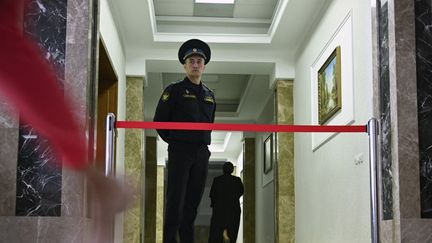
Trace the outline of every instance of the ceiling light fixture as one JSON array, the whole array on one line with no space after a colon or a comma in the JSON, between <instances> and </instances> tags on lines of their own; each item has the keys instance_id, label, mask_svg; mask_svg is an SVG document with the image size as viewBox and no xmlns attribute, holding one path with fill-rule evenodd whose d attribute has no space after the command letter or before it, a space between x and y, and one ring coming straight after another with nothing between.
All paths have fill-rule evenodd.
<instances>
[{"instance_id":1,"label":"ceiling light fixture","mask_svg":"<svg viewBox=\"0 0 432 243\"><path fill-rule=\"evenodd\" d=\"M195 0L195 3L203 3L218 4L234 4L234 1L236 0Z\"/></svg>"}]
</instances>

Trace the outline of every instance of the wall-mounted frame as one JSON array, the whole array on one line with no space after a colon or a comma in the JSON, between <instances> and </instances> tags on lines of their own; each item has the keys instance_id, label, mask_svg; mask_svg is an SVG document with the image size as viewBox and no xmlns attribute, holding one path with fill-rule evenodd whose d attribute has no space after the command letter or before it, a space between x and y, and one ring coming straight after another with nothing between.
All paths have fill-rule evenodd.
<instances>
[{"instance_id":1,"label":"wall-mounted frame","mask_svg":"<svg viewBox=\"0 0 432 243\"><path fill-rule=\"evenodd\" d=\"M322 125L326 123L330 118L342 108L341 85L341 50L340 46L337 46L324 63L318 71L318 112L319 124Z\"/></svg>"},{"instance_id":2,"label":"wall-mounted frame","mask_svg":"<svg viewBox=\"0 0 432 243\"><path fill-rule=\"evenodd\" d=\"M354 123L354 91L353 46L352 13L350 10L345 17L340 23L336 30L327 42L323 44L321 51L317 52L315 60L312 62L310 70L311 100L311 123L318 125L349 125ZM332 55L339 46L340 48L340 83L340 100L341 108L338 110L331 110L334 112L326 112L327 116L320 116L319 111L319 94L318 75L320 69L327 67L326 62L332 60ZM312 150L315 151L338 134L334 132L330 133L312 133L311 136L312 141L311 146Z\"/></svg>"},{"instance_id":3,"label":"wall-mounted frame","mask_svg":"<svg viewBox=\"0 0 432 243\"><path fill-rule=\"evenodd\" d=\"M272 133L264 140L263 147L263 155L264 153L263 160L263 170L264 174L268 174L272 169L273 165L273 145L274 147L273 140L273 133Z\"/></svg>"}]
</instances>

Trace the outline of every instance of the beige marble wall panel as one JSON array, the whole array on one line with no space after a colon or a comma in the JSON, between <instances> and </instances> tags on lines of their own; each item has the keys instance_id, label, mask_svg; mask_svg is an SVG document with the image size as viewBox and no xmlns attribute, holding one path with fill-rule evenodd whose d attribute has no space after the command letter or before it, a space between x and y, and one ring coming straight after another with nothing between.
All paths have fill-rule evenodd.
<instances>
[{"instance_id":1,"label":"beige marble wall panel","mask_svg":"<svg viewBox=\"0 0 432 243\"><path fill-rule=\"evenodd\" d=\"M371 0L371 6L372 28L372 48L373 48L372 52L373 76L373 115L376 119L380 117L380 99L379 95L380 89L380 68L379 64L380 56L378 44L379 28L377 9L376 4L376 0Z\"/></svg>"},{"instance_id":2,"label":"beige marble wall panel","mask_svg":"<svg viewBox=\"0 0 432 243\"><path fill-rule=\"evenodd\" d=\"M18 139L19 133L18 129L14 128L0 128L0 196L0 216L11 216L15 215L16 191L17 164L18 148Z\"/></svg>"},{"instance_id":3,"label":"beige marble wall panel","mask_svg":"<svg viewBox=\"0 0 432 243\"><path fill-rule=\"evenodd\" d=\"M409 0L397 1L389 1L389 41L390 63L390 81L391 85L395 91L391 93L392 111L392 132L394 132L394 149L398 154L399 193L400 215L401 218L416 218L420 217L419 163L417 105L416 66L414 11L414 2Z\"/></svg>"},{"instance_id":4,"label":"beige marble wall panel","mask_svg":"<svg viewBox=\"0 0 432 243\"><path fill-rule=\"evenodd\" d=\"M0 96L0 196L0 216L11 216L15 215L16 191L17 162L18 150L18 138L19 134L18 113Z\"/></svg>"},{"instance_id":5,"label":"beige marble wall panel","mask_svg":"<svg viewBox=\"0 0 432 243\"><path fill-rule=\"evenodd\" d=\"M67 10L66 50L65 65L65 79L64 84L66 97L74 102L73 113L83 131L88 129L89 116L88 111L95 101L91 99L89 74L90 66L90 52L89 5L91 1L78 0L76 1L68 1ZM62 216L84 217L86 213L86 192L84 179L80 174L70 170L69 168L63 167L62 174ZM92 149L91 145L88 149Z\"/></svg>"},{"instance_id":6,"label":"beige marble wall panel","mask_svg":"<svg viewBox=\"0 0 432 243\"><path fill-rule=\"evenodd\" d=\"M144 102L143 104L144 95L143 97L144 92L143 88L144 79L141 77L127 77L126 96L126 112L127 120L136 121L142 120L144 119L143 115L144 113L143 108Z\"/></svg>"},{"instance_id":7,"label":"beige marble wall panel","mask_svg":"<svg viewBox=\"0 0 432 243\"><path fill-rule=\"evenodd\" d=\"M256 164L255 155L255 138L245 138L244 141L245 145L244 150L243 181L244 185L243 208L243 232L244 242L251 243L255 243L255 162Z\"/></svg>"},{"instance_id":8,"label":"beige marble wall panel","mask_svg":"<svg viewBox=\"0 0 432 243\"><path fill-rule=\"evenodd\" d=\"M295 242L295 204L294 181L294 133L277 133L277 148L276 171L276 198L275 203L276 219L276 242L282 243L289 242ZM276 84L276 108L277 124L293 124L293 81L278 80Z\"/></svg>"},{"instance_id":9,"label":"beige marble wall panel","mask_svg":"<svg viewBox=\"0 0 432 243\"><path fill-rule=\"evenodd\" d=\"M25 242L64 243L68 243L85 242L86 239L89 240L89 235L90 221L81 217L6 217L2 216L0 219L0 242L11 243Z\"/></svg>"},{"instance_id":10,"label":"beige marble wall panel","mask_svg":"<svg viewBox=\"0 0 432 243\"><path fill-rule=\"evenodd\" d=\"M163 239L163 230L164 200L164 173L165 167L161 166L157 166L157 193L156 214L156 243L162 243Z\"/></svg>"},{"instance_id":11,"label":"beige marble wall panel","mask_svg":"<svg viewBox=\"0 0 432 243\"><path fill-rule=\"evenodd\" d=\"M11 107L9 103L7 103L4 99L4 97L0 97L0 128L17 128L19 127L18 120L18 112Z\"/></svg>"},{"instance_id":12,"label":"beige marble wall panel","mask_svg":"<svg viewBox=\"0 0 432 243\"><path fill-rule=\"evenodd\" d=\"M145 242L156 242L156 231L157 199L157 158L156 154L157 150L156 137L151 137L147 136L145 146L146 146L145 165L146 163L145 174L145 221L144 225L145 229Z\"/></svg>"},{"instance_id":13,"label":"beige marble wall panel","mask_svg":"<svg viewBox=\"0 0 432 243\"><path fill-rule=\"evenodd\" d=\"M63 167L62 174L62 216L67 217L73 216L77 217L81 216L85 218L87 206L85 202L86 196L86 191L84 179L82 174L72 170L66 167Z\"/></svg>"},{"instance_id":14,"label":"beige marble wall panel","mask_svg":"<svg viewBox=\"0 0 432 243\"><path fill-rule=\"evenodd\" d=\"M380 238L380 242L383 243L387 243L400 242L400 235L396 234L396 233L400 231L394 231L395 226L395 222L399 222L400 221L390 220L386 220L384 221L380 221L379 230Z\"/></svg>"},{"instance_id":15,"label":"beige marble wall panel","mask_svg":"<svg viewBox=\"0 0 432 243\"><path fill-rule=\"evenodd\" d=\"M402 237L401 242L406 242L427 243L432 242L432 219L401 219L401 226L402 230L401 233Z\"/></svg>"},{"instance_id":16,"label":"beige marble wall panel","mask_svg":"<svg viewBox=\"0 0 432 243\"><path fill-rule=\"evenodd\" d=\"M126 175L131 175L136 181L138 185L141 185L143 178L141 178L142 172L142 165L144 161L143 156L143 135L142 130L134 129L127 129L125 132L125 171ZM138 186L137 190L131 202L131 207L126 210L124 214L124 229L123 236L124 242L136 243L140 242L142 231L142 224L141 220L142 216L142 188ZM143 111L143 79L128 77L126 87L126 120L142 120L144 116Z\"/></svg>"},{"instance_id":17,"label":"beige marble wall panel","mask_svg":"<svg viewBox=\"0 0 432 243\"><path fill-rule=\"evenodd\" d=\"M67 91L65 94L70 100L74 101L74 113L83 128L85 128L88 121L88 109L95 101L91 99L89 74L90 70L90 61L89 16L89 5L91 1L78 0L76 1L68 1L66 47L65 74L65 80L64 84Z\"/></svg>"}]
</instances>

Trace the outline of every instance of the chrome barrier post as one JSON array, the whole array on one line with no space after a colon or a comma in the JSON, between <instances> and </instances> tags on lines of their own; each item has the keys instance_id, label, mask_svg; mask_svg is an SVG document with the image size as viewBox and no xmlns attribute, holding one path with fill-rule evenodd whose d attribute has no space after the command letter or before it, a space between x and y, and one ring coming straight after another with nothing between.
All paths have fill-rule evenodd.
<instances>
[{"instance_id":1,"label":"chrome barrier post","mask_svg":"<svg viewBox=\"0 0 432 243\"><path fill-rule=\"evenodd\" d=\"M106 118L106 127L105 158L105 175L110 177L113 173L114 157L114 150L115 128L114 126L115 122L115 115L112 113L108 113L107 117Z\"/></svg>"},{"instance_id":2,"label":"chrome barrier post","mask_svg":"<svg viewBox=\"0 0 432 243\"><path fill-rule=\"evenodd\" d=\"M377 140L379 132L378 127L378 122L375 118L371 118L368 122L367 126L367 130L369 137L369 150L370 172L370 197L371 203L370 201L371 207L371 243L379 243L378 212L378 204L377 171L377 158L378 160L377 151Z\"/></svg>"}]
</instances>

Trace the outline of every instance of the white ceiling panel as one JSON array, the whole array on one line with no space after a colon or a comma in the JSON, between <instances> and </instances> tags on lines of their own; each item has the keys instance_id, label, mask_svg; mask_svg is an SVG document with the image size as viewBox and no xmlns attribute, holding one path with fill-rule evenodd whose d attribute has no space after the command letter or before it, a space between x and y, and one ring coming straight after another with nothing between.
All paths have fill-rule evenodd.
<instances>
[{"instance_id":1,"label":"white ceiling panel","mask_svg":"<svg viewBox=\"0 0 432 243\"><path fill-rule=\"evenodd\" d=\"M268 4L275 4L279 1L277 0L236 0L235 3L238 4L253 4L257 5Z\"/></svg>"},{"instance_id":2,"label":"white ceiling panel","mask_svg":"<svg viewBox=\"0 0 432 243\"><path fill-rule=\"evenodd\" d=\"M159 2L154 4L155 11L155 15L158 16L193 16L193 4L177 2Z\"/></svg>"},{"instance_id":3,"label":"white ceiling panel","mask_svg":"<svg viewBox=\"0 0 432 243\"><path fill-rule=\"evenodd\" d=\"M232 18L233 16L234 9L234 5L232 4L194 4L194 16L201 17L225 17Z\"/></svg>"},{"instance_id":4,"label":"white ceiling panel","mask_svg":"<svg viewBox=\"0 0 432 243\"><path fill-rule=\"evenodd\" d=\"M271 4L236 4L236 6L234 9L234 15L232 15L236 18L248 18L267 19L272 19L274 11L275 11L275 5Z\"/></svg>"},{"instance_id":5,"label":"white ceiling panel","mask_svg":"<svg viewBox=\"0 0 432 243\"><path fill-rule=\"evenodd\" d=\"M239 20L233 19L232 18L233 22L225 21L227 20L221 21L224 18L203 18L193 17L197 18L197 22L191 22L189 18L173 17L169 18L165 17L157 17L157 31L164 33L188 33L223 34L267 34L268 30L271 24L267 22L258 22L252 23Z\"/></svg>"},{"instance_id":6,"label":"white ceiling panel","mask_svg":"<svg viewBox=\"0 0 432 243\"><path fill-rule=\"evenodd\" d=\"M188 33L217 34L237 35L260 34L268 34L272 18L275 11L277 0L244 0L236 1L235 4L220 4L196 3L192 0L182 0L178 1L172 0L154 0L154 10L156 18L156 33ZM183 18L171 19L166 17L191 17L189 18ZM225 24L220 21L221 18L229 21ZM270 23L263 23L258 20L266 20ZM207 21L213 18L215 19Z\"/></svg>"}]
</instances>

